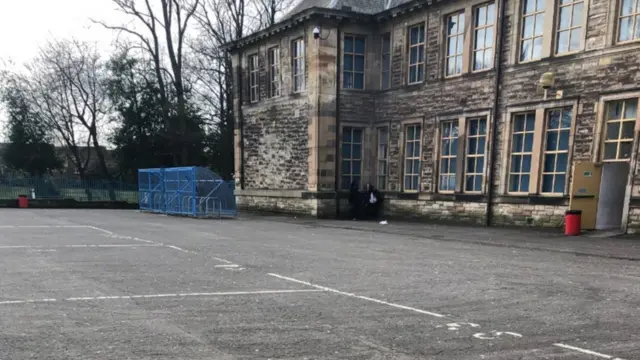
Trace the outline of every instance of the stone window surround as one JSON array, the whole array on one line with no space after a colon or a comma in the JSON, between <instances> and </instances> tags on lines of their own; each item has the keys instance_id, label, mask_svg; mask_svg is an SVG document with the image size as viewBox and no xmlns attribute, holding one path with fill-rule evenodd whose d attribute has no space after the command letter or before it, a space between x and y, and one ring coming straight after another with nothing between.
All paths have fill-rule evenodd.
<instances>
[{"instance_id":1,"label":"stone window surround","mask_svg":"<svg viewBox=\"0 0 640 360\"><path fill-rule=\"evenodd\" d=\"M495 65L495 44L497 43L498 29L499 1L474 0L467 3L465 7L463 8L456 4L443 7L441 12L442 14L440 22L441 29L440 34L440 50L443 59L441 66L441 73L444 78L455 78L471 72L476 73L486 72L492 70ZM474 32L475 15L474 13L476 8L493 2L495 6L493 43L494 45L494 53L492 57L492 66L480 70L472 71L473 55L474 51ZM460 11L464 14L465 22L462 72L454 75L446 75L446 61L443 60L447 52L447 21L449 16Z\"/></svg>"},{"instance_id":2,"label":"stone window surround","mask_svg":"<svg viewBox=\"0 0 640 360\"><path fill-rule=\"evenodd\" d=\"M487 179L487 172L489 160L489 150L491 141L492 111L488 110L478 110L476 111L469 111L461 113L441 116L436 116L436 131L435 138L439 140L434 142L434 183L436 186L433 191L445 194L458 193L481 194L486 193ZM464 179L466 154L467 140L466 142L467 120L473 118L480 118L485 117L487 121L487 125L485 145L485 159L483 173L482 187L482 192L464 191ZM456 161L456 182L455 191L449 191L443 192L438 190L440 168L439 157L441 151L440 146L440 139L441 123L448 121L455 121L458 120L458 147Z\"/></svg>"},{"instance_id":3,"label":"stone window surround","mask_svg":"<svg viewBox=\"0 0 640 360\"><path fill-rule=\"evenodd\" d=\"M398 136L398 144L400 148L398 153L399 159L399 172L398 187L401 192L412 193L419 193L421 188L422 170L424 162L422 157L423 157L425 131L424 130L424 117L419 117L401 121ZM420 149L419 153L421 154L420 168L418 172L418 189L414 190L408 189L410 190L405 189L405 150L406 146L405 141L405 135L407 127L413 125L419 125L421 130L420 143Z\"/></svg>"},{"instance_id":4,"label":"stone window surround","mask_svg":"<svg viewBox=\"0 0 640 360\"><path fill-rule=\"evenodd\" d=\"M605 121L606 115L606 103L613 101L626 100L634 98L638 100L637 118L634 130L634 134L637 134L640 129L640 91L632 91L626 92L601 96L599 100L596 104L596 123L592 146L593 150L592 155L592 162L598 162L602 161L602 151L603 149ZM632 152L631 161L635 161L636 156L635 152ZM636 138L631 149L635 148L635 143L639 140Z\"/></svg>"},{"instance_id":5,"label":"stone window surround","mask_svg":"<svg viewBox=\"0 0 640 360\"><path fill-rule=\"evenodd\" d=\"M471 38L473 43L471 49L470 66L473 72L479 72L494 68L497 37L498 19L498 5L496 1L475 5L472 10L472 17L470 20L472 23ZM476 25L477 10L485 6L489 11L489 5L493 5L493 15L494 19L492 24L487 23L483 25ZM483 48L477 48L476 37L476 31L485 30L485 43ZM475 70L475 54L481 50L483 54L483 64L482 68ZM486 41L486 31L491 28L493 32L492 46L487 46ZM490 48L492 53L491 62L487 67L484 62L485 57L484 55ZM488 13L487 15L486 14L488 20Z\"/></svg>"},{"instance_id":6,"label":"stone window surround","mask_svg":"<svg viewBox=\"0 0 640 360\"><path fill-rule=\"evenodd\" d=\"M469 68L469 61L465 55L465 51L470 40L468 19L466 12L463 10L459 10L445 15L444 25L445 37L443 42L444 46L443 59L444 57L444 71L445 77L453 77L461 75L464 72L468 72ZM457 18L456 27L460 28L460 22L464 23L461 29L457 32L450 32L449 25L450 19ZM449 52L449 43L455 39L456 43L456 46L452 53ZM458 57L460 57L462 61L460 72L458 72L455 63ZM461 53L458 53L458 42L462 36L463 47ZM453 72L449 73L449 62L452 58L454 62L454 67Z\"/></svg>"},{"instance_id":7,"label":"stone window surround","mask_svg":"<svg viewBox=\"0 0 640 360\"><path fill-rule=\"evenodd\" d=\"M607 14L608 20L607 25L607 32L606 45L610 46L634 43L640 43L640 38L624 41L618 41L619 37L619 26L620 14L623 1L621 0L611 0L609 3L609 10Z\"/></svg>"},{"instance_id":8,"label":"stone window surround","mask_svg":"<svg viewBox=\"0 0 640 360\"><path fill-rule=\"evenodd\" d=\"M576 122L579 108L577 99L567 99L555 100L555 99L527 105L514 105L507 108L502 120L503 127L502 135L503 139L501 155L501 172L499 194L507 196L529 196L534 195L544 197L563 197L568 193L570 185ZM559 108L571 108L572 114L567 161L567 172L564 193L541 193L542 181L543 150L545 131L545 126L547 111ZM535 112L535 122L534 129L533 150L529 186L528 192L509 192L508 187L511 150L511 131L514 115L524 112Z\"/></svg>"},{"instance_id":9,"label":"stone window surround","mask_svg":"<svg viewBox=\"0 0 640 360\"><path fill-rule=\"evenodd\" d=\"M340 122L340 130L338 136L340 151L338 158L340 166L338 175L341 180L342 176L342 157L343 135L344 128L354 128L362 130L362 138L361 171L361 187L369 181L371 173L371 164L372 157L375 152L371 152L372 134L372 129L370 125L359 122L345 121ZM340 187L340 191L344 191L341 186Z\"/></svg>"},{"instance_id":10,"label":"stone window surround","mask_svg":"<svg viewBox=\"0 0 640 360\"><path fill-rule=\"evenodd\" d=\"M296 38L293 38L290 43L291 53L290 57L291 59L291 87L292 93L301 93L305 91L307 87L306 80L306 65L307 58L306 54L308 50L308 48L304 37L300 37ZM300 41L302 42L302 56L299 56L296 58L296 43ZM300 59L302 58L301 64L302 64L301 74L296 74L296 59ZM296 89L296 76L301 77L301 82L300 89Z\"/></svg>"},{"instance_id":11,"label":"stone window surround","mask_svg":"<svg viewBox=\"0 0 640 360\"><path fill-rule=\"evenodd\" d=\"M558 27L558 20L556 14L559 8L558 4L561 0L545 0L542 53L539 59L520 61L521 40L522 30L522 9L524 0L515 0L514 5L514 13L512 25L511 44L511 49L509 63L514 64L523 63L530 63L543 60L552 57L562 57L584 51L587 37L587 23L590 5L590 0L584 0L583 15L583 29L578 50L557 54L556 49L557 40L556 38ZM619 0L613 0L610 2L615 2Z\"/></svg>"}]
</instances>

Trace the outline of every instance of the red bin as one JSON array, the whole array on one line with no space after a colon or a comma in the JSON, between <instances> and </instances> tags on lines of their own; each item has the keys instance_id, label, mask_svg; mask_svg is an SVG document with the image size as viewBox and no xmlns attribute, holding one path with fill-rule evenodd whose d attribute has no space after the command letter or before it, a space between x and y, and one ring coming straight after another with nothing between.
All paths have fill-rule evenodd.
<instances>
[{"instance_id":1,"label":"red bin","mask_svg":"<svg viewBox=\"0 0 640 360\"><path fill-rule=\"evenodd\" d=\"M580 235L581 229L581 210L568 210L565 214L565 236L575 236Z\"/></svg>"},{"instance_id":2,"label":"red bin","mask_svg":"<svg viewBox=\"0 0 640 360\"><path fill-rule=\"evenodd\" d=\"M18 204L19 208L28 208L28 199L27 195L19 195L18 198Z\"/></svg>"}]
</instances>

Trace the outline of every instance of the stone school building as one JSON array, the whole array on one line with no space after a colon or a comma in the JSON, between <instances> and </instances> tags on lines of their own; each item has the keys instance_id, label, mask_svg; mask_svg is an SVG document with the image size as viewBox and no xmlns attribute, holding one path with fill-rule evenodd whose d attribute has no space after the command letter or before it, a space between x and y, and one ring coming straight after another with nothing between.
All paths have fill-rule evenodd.
<instances>
[{"instance_id":1,"label":"stone school building","mask_svg":"<svg viewBox=\"0 0 640 360\"><path fill-rule=\"evenodd\" d=\"M583 209L583 228L640 230L640 176L637 171L640 91L640 0L304 0L278 24L227 45L233 59L235 86L235 176L239 208L332 217L348 214L347 193L352 181L363 187L369 182L385 193L385 216L460 221L485 224L560 227L568 207Z\"/></svg>"}]
</instances>

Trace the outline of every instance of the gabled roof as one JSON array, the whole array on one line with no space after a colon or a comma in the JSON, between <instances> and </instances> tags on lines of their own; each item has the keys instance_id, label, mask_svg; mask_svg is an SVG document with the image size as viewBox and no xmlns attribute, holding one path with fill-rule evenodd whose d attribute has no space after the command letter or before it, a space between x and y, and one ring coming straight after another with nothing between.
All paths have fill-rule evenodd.
<instances>
[{"instance_id":1,"label":"gabled roof","mask_svg":"<svg viewBox=\"0 0 640 360\"><path fill-rule=\"evenodd\" d=\"M304 10L315 7L342 10L346 8L352 8L349 10L356 12L368 14L375 14L413 0L302 0L299 4L290 11L284 18L287 18Z\"/></svg>"}]
</instances>

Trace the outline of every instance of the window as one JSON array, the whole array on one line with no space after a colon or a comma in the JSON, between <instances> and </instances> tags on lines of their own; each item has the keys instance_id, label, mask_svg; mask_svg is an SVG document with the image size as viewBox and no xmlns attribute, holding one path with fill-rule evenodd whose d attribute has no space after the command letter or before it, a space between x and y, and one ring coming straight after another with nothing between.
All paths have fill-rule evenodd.
<instances>
[{"instance_id":1,"label":"window","mask_svg":"<svg viewBox=\"0 0 640 360\"><path fill-rule=\"evenodd\" d=\"M561 54L580 50L582 41L583 33L582 31L584 15L583 17L584 4L583 0L558 0L559 11L557 35L556 39L556 53Z\"/></svg>"},{"instance_id":2,"label":"window","mask_svg":"<svg viewBox=\"0 0 640 360\"><path fill-rule=\"evenodd\" d=\"M446 62L446 75L449 76L456 75L462 73L464 42L464 20L464 12L460 12L447 17L447 39Z\"/></svg>"},{"instance_id":3,"label":"window","mask_svg":"<svg viewBox=\"0 0 640 360\"><path fill-rule=\"evenodd\" d=\"M275 97L280 96L280 52L278 46L273 48L269 49L269 66L270 96Z\"/></svg>"},{"instance_id":4,"label":"window","mask_svg":"<svg viewBox=\"0 0 640 360\"><path fill-rule=\"evenodd\" d=\"M618 41L622 42L627 41L640 39L640 0L620 0L621 6L619 13L618 37Z\"/></svg>"},{"instance_id":5,"label":"window","mask_svg":"<svg viewBox=\"0 0 640 360\"><path fill-rule=\"evenodd\" d=\"M250 102L257 102L259 97L259 70L258 55L250 55L249 58L249 84Z\"/></svg>"},{"instance_id":6,"label":"window","mask_svg":"<svg viewBox=\"0 0 640 360\"><path fill-rule=\"evenodd\" d=\"M547 112L545 127L545 145L543 155L543 163L542 176L541 193L546 194L564 194L565 190L567 175L570 132L572 119L572 112L570 107L563 109L555 109Z\"/></svg>"},{"instance_id":7,"label":"window","mask_svg":"<svg viewBox=\"0 0 640 360\"><path fill-rule=\"evenodd\" d=\"M519 114L514 116L512 127L511 149L509 178L509 192L518 193L528 193L531 173L535 116L534 112Z\"/></svg>"},{"instance_id":8,"label":"window","mask_svg":"<svg viewBox=\"0 0 640 360\"><path fill-rule=\"evenodd\" d=\"M365 50L365 37L362 36L344 35L343 68L343 86L347 89L364 89Z\"/></svg>"},{"instance_id":9,"label":"window","mask_svg":"<svg viewBox=\"0 0 640 360\"><path fill-rule=\"evenodd\" d=\"M385 126L384 128L378 128L377 135L378 142L377 163L377 187L380 189L385 190L387 186L388 148L388 130Z\"/></svg>"},{"instance_id":10,"label":"window","mask_svg":"<svg viewBox=\"0 0 640 360\"><path fill-rule=\"evenodd\" d=\"M342 148L342 178L341 185L342 189L350 189L352 183L355 183L360 189L360 183L362 171L362 148L363 130L358 128L348 127L343 127Z\"/></svg>"},{"instance_id":11,"label":"window","mask_svg":"<svg viewBox=\"0 0 640 360\"><path fill-rule=\"evenodd\" d=\"M484 118L472 118L467 120L468 129L467 130L466 157L464 186L465 192L482 192L483 179L484 175L485 157L486 148L487 120Z\"/></svg>"},{"instance_id":12,"label":"window","mask_svg":"<svg viewBox=\"0 0 640 360\"><path fill-rule=\"evenodd\" d=\"M540 59L542 55L543 39L543 33L545 6L545 0L523 0L522 23L520 50L520 61L527 61Z\"/></svg>"},{"instance_id":13,"label":"window","mask_svg":"<svg viewBox=\"0 0 640 360\"><path fill-rule=\"evenodd\" d=\"M409 84L415 84L424 81L425 69L425 63L424 59L425 53L425 27L423 23L409 28Z\"/></svg>"},{"instance_id":14,"label":"window","mask_svg":"<svg viewBox=\"0 0 640 360\"><path fill-rule=\"evenodd\" d=\"M475 8L474 23L474 38L473 61L473 70L476 71L492 68L493 64L494 33L495 23L495 4L492 3L479 6Z\"/></svg>"},{"instance_id":15,"label":"window","mask_svg":"<svg viewBox=\"0 0 640 360\"><path fill-rule=\"evenodd\" d=\"M300 92L305 90L305 47L303 39L298 39L293 41L293 92Z\"/></svg>"},{"instance_id":16,"label":"window","mask_svg":"<svg viewBox=\"0 0 640 360\"><path fill-rule=\"evenodd\" d=\"M381 89L390 89L390 81L391 47L391 35L388 33L382 35L381 40Z\"/></svg>"},{"instance_id":17,"label":"window","mask_svg":"<svg viewBox=\"0 0 640 360\"><path fill-rule=\"evenodd\" d=\"M420 125L410 125L406 127L405 154L404 179L404 191L419 191L420 160L421 146L421 129Z\"/></svg>"},{"instance_id":18,"label":"window","mask_svg":"<svg viewBox=\"0 0 640 360\"><path fill-rule=\"evenodd\" d=\"M628 160L631 156L632 147L634 136L634 129L637 117L638 102L636 98L632 100L615 101L607 104L606 115L604 148L603 161Z\"/></svg>"},{"instance_id":19,"label":"window","mask_svg":"<svg viewBox=\"0 0 640 360\"><path fill-rule=\"evenodd\" d=\"M441 136L440 159L440 167L439 190L443 192L452 192L455 190L456 178L456 162L458 142L458 120L453 121L449 121L441 123Z\"/></svg>"}]
</instances>

